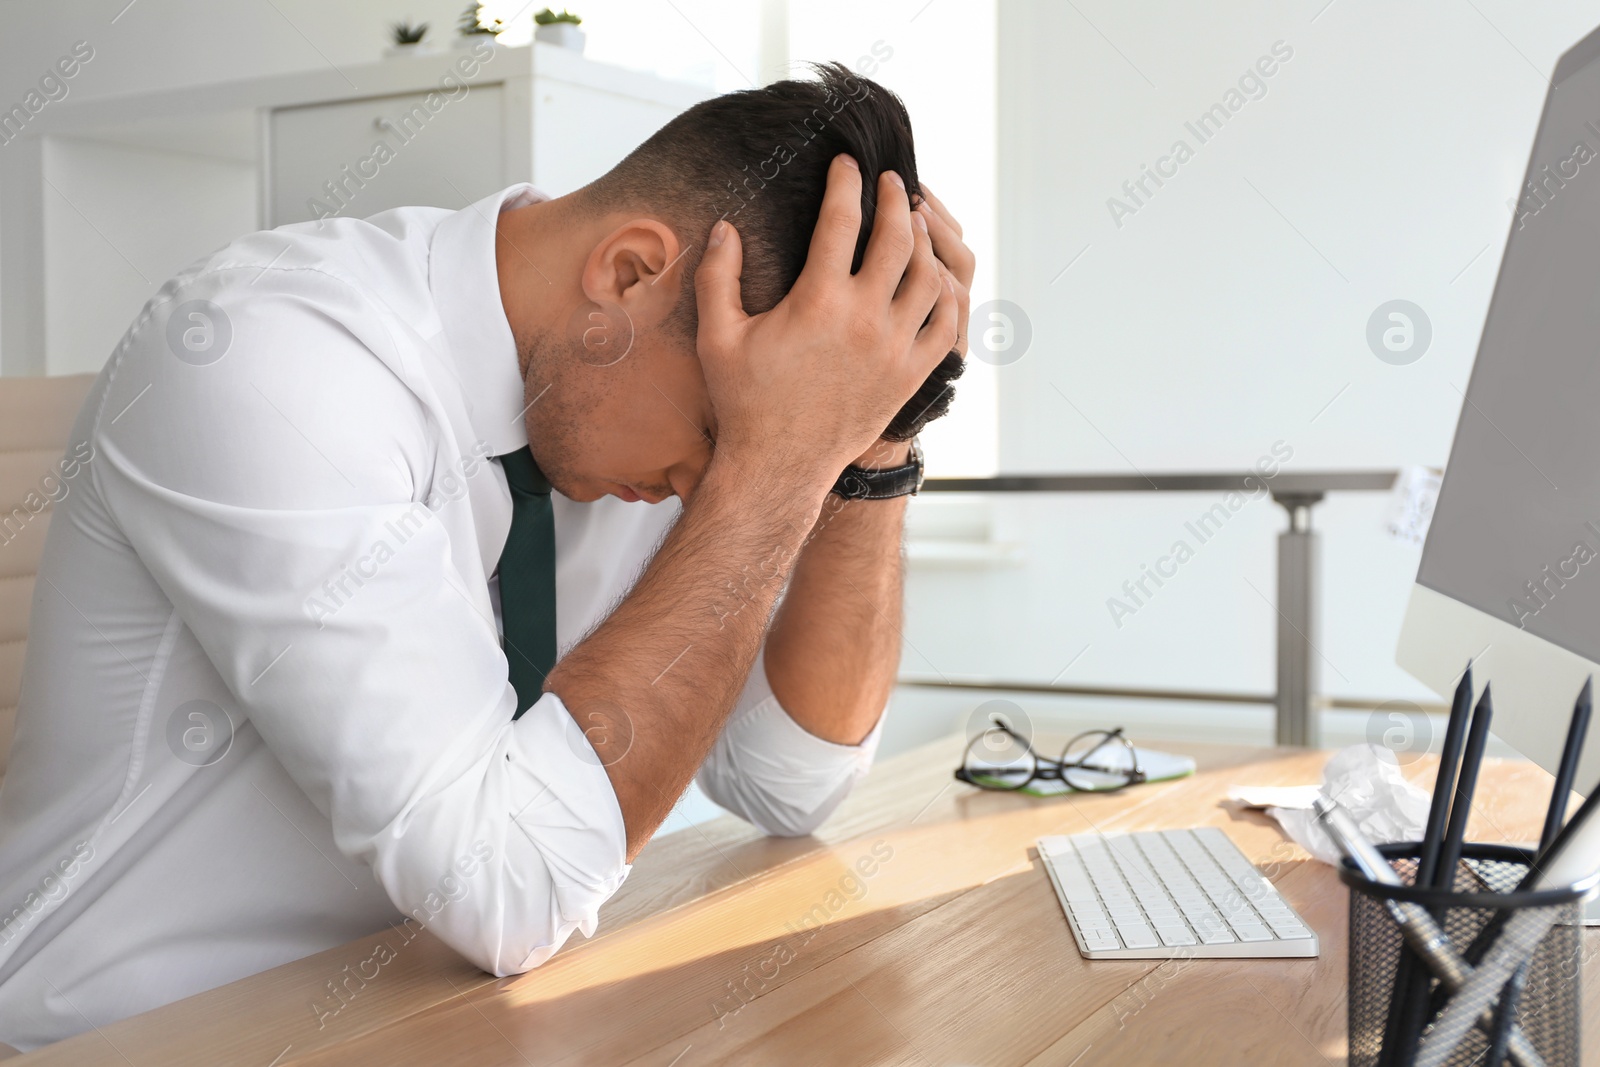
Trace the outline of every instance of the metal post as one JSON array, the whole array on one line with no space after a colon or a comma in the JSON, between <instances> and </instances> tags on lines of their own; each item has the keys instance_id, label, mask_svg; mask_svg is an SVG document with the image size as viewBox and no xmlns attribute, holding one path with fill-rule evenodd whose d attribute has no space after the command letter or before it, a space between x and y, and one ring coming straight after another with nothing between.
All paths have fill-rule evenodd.
<instances>
[{"instance_id":1,"label":"metal post","mask_svg":"<svg viewBox=\"0 0 1600 1067\"><path fill-rule=\"evenodd\" d=\"M1278 536L1276 739L1279 745L1315 747L1320 743L1320 724L1318 718L1319 667L1316 646L1319 557L1318 535L1311 529L1311 508L1322 499L1322 494L1274 494L1274 498L1288 512L1288 528Z\"/></svg>"}]
</instances>

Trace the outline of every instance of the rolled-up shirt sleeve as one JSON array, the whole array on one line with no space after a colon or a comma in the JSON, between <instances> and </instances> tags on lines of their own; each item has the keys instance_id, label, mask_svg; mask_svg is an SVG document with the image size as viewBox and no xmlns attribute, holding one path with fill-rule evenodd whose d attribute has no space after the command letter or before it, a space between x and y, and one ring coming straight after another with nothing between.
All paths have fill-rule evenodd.
<instances>
[{"instance_id":1,"label":"rolled-up shirt sleeve","mask_svg":"<svg viewBox=\"0 0 1600 1067\"><path fill-rule=\"evenodd\" d=\"M519 719L482 572L470 574L446 526L444 509L469 507L464 499L429 501L441 457L404 375L371 354L394 344L389 327L358 296L323 279L281 278L274 272L236 303L230 287L250 280L204 279L175 300L209 299L231 316L232 346L221 361L199 367L171 357L154 328L124 344L111 404L99 426L95 483L116 524L206 653L239 708L298 786L329 819L338 850L369 865L391 901L481 968L499 976L525 971L549 958L575 929L592 935L598 909L628 874L623 817L604 767L557 697L547 694ZM494 477L483 460L462 477ZM136 393L143 399L110 419Z\"/></svg>"},{"instance_id":2,"label":"rolled-up shirt sleeve","mask_svg":"<svg viewBox=\"0 0 1600 1067\"><path fill-rule=\"evenodd\" d=\"M845 799L856 782L870 770L882 730L883 714L860 745L832 743L807 731L789 715L773 693L765 672L763 647L732 714L696 778L698 785L714 802L772 836L801 836L814 832Z\"/></svg>"}]
</instances>

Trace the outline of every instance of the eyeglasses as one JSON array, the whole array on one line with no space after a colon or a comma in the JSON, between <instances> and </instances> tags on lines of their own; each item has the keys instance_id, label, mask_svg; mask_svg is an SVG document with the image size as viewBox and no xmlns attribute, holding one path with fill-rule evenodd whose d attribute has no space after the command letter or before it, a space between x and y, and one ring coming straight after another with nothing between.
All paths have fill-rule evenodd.
<instances>
[{"instance_id":1,"label":"eyeglasses","mask_svg":"<svg viewBox=\"0 0 1600 1067\"><path fill-rule=\"evenodd\" d=\"M1039 754L997 714L983 734L970 741L962 765L954 773L955 778L982 789L996 791L1017 791L1033 787L1028 791L1045 795L1067 791L1109 792L1146 781L1146 775L1139 765L1137 748L1123 735L1123 729L1084 731L1067 742L1057 760Z\"/></svg>"}]
</instances>

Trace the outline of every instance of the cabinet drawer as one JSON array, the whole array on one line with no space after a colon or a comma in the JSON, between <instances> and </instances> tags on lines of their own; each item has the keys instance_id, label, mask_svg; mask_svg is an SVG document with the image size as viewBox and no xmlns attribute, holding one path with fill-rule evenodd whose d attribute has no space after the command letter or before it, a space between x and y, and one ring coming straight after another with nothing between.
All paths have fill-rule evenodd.
<instances>
[{"instance_id":1,"label":"cabinet drawer","mask_svg":"<svg viewBox=\"0 0 1600 1067\"><path fill-rule=\"evenodd\" d=\"M373 98L349 102L276 109L270 113L268 227L335 215L359 218L398 206L425 205L458 208L505 185L502 84L476 85L451 97L440 91Z\"/></svg>"}]
</instances>

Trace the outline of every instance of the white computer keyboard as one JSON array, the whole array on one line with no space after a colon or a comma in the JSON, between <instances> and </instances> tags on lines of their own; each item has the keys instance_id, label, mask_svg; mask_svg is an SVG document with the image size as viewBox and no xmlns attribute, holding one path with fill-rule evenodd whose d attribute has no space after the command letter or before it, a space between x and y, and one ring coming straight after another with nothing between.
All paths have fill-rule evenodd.
<instances>
[{"instance_id":1,"label":"white computer keyboard","mask_svg":"<svg viewBox=\"0 0 1600 1067\"><path fill-rule=\"evenodd\" d=\"M1198 957L1317 957L1318 937L1220 828L1040 837L1036 843L1083 956L1094 959Z\"/></svg>"}]
</instances>

